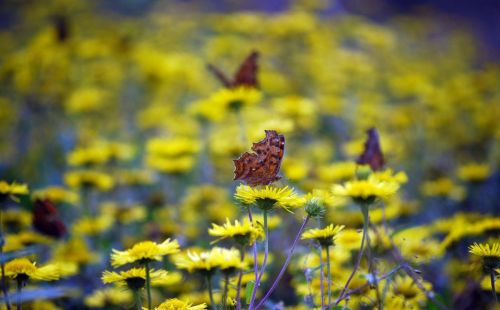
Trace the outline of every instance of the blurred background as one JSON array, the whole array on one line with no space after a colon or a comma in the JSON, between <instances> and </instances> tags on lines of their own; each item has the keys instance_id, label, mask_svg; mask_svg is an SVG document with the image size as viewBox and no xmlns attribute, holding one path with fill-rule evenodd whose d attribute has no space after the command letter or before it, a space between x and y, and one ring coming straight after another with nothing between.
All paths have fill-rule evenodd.
<instances>
[{"instance_id":1,"label":"blurred background","mask_svg":"<svg viewBox=\"0 0 500 310\"><path fill-rule=\"evenodd\" d=\"M398 231L413 227L450 227L433 233L436 241L448 240L438 260L423 267L436 289L452 304L453 296L478 301L475 308L485 305L486 295L479 289L464 293L466 271L444 270L454 262L464 263L468 244L475 238L498 241L500 198L499 148L500 134L500 2L492 0L398 1L394 0L310 1L153 1L149 0L97 1L63 0L46 1L0 1L0 179L28 183L31 195L18 202L5 202L4 210L12 210L17 223L5 232L18 237L24 230L28 231L33 200L46 197L56 202L69 231L64 243L82 239L96 257L78 260L80 271L62 285L84 287L72 300L58 300L60 307L85 307L84 299L101 286L100 273L108 267L111 248L122 249L144 239L161 241L168 236L179 239L182 247L193 246L208 247L211 240L205 233L210 224L240 217L242 212L232 199L234 160L264 136L264 130L272 129L284 134L287 140L279 184L293 186L301 195L316 190L328 192L332 185L354 178L356 169L354 161L362 151L368 128L377 127L388 168L407 173L408 181L394 205L390 224ZM232 78L245 58L254 50L259 51L258 89L226 89L206 67L212 63ZM326 221L359 229L362 218L347 203L331 205ZM40 260L56 259L52 252L62 240L43 241L28 239L13 251L39 243L50 249ZM163 290L161 296L187 296L204 288L186 285ZM289 236L303 213L298 213L277 229L276 236ZM286 285L275 293L293 305L304 298L298 292L290 298ZM473 231L461 230L451 237L453 227L482 227ZM491 226L477 224L492 219L496 221ZM275 248L285 251L287 242ZM28 220L18 220L27 211Z\"/></svg>"}]
</instances>

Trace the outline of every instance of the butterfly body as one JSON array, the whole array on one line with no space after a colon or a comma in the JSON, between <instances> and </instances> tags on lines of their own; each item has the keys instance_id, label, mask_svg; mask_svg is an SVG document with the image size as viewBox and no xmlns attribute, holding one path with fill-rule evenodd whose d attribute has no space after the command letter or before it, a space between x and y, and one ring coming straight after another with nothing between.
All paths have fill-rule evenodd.
<instances>
[{"instance_id":1,"label":"butterfly body","mask_svg":"<svg viewBox=\"0 0 500 310\"><path fill-rule=\"evenodd\" d=\"M268 185L282 178L277 175L280 169L281 163L284 153L285 140L284 136L273 130L265 130L266 136L262 141L254 143L252 147L253 153L246 152L241 155L238 159L234 160L235 168L235 172L234 180L241 180L251 186L264 185Z\"/></svg>"}]
</instances>

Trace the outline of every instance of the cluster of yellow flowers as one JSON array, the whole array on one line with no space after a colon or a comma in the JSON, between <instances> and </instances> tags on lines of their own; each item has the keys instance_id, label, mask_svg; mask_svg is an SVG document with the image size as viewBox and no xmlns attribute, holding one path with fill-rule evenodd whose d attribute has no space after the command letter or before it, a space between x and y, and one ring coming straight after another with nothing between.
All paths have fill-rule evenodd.
<instances>
[{"instance_id":1,"label":"cluster of yellow flowers","mask_svg":"<svg viewBox=\"0 0 500 310\"><path fill-rule=\"evenodd\" d=\"M327 13L328 0L293 0L288 9L274 13L233 10L229 13L205 12L205 3L156 2L138 16L118 16L83 0L57 0L18 6L13 13L20 19L0 30L0 176L0 302L5 308L62 309L96 308L177 309L403 309L454 308L465 305L478 309L496 308L500 262L498 194L500 66L480 58L474 36L464 30L450 30L446 21L408 17L377 23L356 15ZM284 136L277 152L263 156L259 142L270 129ZM248 151L246 159L242 184L233 183L234 160ZM376 127L379 155L365 138L366 129Z\"/></svg>"}]
</instances>

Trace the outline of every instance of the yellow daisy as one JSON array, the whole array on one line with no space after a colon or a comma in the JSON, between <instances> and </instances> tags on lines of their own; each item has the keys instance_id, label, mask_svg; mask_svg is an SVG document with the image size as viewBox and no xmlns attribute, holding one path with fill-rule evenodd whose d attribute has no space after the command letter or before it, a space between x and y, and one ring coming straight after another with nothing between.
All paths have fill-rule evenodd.
<instances>
[{"instance_id":1,"label":"yellow daisy","mask_svg":"<svg viewBox=\"0 0 500 310\"><path fill-rule=\"evenodd\" d=\"M90 295L86 297L84 301L86 306L94 308L107 308L118 305L125 306L131 303L133 299L132 292L129 290L125 290L121 288L110 287L110 288L99 289L95 291Z\"/></svg>"},{"instance_id":2,"label":"yellow daisy","mask_svg":"<svg viewBox=\"0 0 500 310\"><path fill-rule=\"evenodd\" d=\"M111 257L111 263L113 267L121 266L129 263L138 262L143 263L151 261L160 261L163 256L180 252L179 251L179 243L175 240L171 241L170 239L166 239L163 243L159 244L151 241L146 241L135 244L132 248L124 251L120 251L115 249L114 248Z\"/></svg>"},{"instance_id":3,"label":"yellow daisy","mask_svg":"<svg viewBox=\"0 0 500 310\"><path fill-rule=\"evenodd\" d=\"M116 272L104 271L102 275L102 280L104 284L110 283L114 283L120 287L127 287L132 290L136 290L140 289L144 287L146 283L146 268L132 268L125 271ZM164 285L169 282L168 275L167 271L161 270L156 270L152 269L148 272L150 273L151 285L156 286L160 285Z\"/></svg>"},{"instance_id":4,"label":"yellow daisy","mask_svg":"<svg viewBox=\"0 0 500 310\"><path fill-rule=\"evenodd\" d=\"M469 247L469 253L486 258L493 258L500 259L500 243L493 243L490 247L490 244L481 244L475 243Z\"/></svg>"},{"instance_id":5,"label":"yellow daisy","mask_svg":"<svg viewBox=\"0 0 500 310\"><path fill-rule=\"evenodd\" d=\"M227 217L226 219L226 223L221 226L216 224L212 223L212 228L208 230L209 235L214 236L220 237L216 242L222 240L226 238L233 238L238 244L242 245L251 245L255 240L258 236L263 236L263 232L255 227L248 221L244 221L241 223L236 219L233 225Z\"/></svg>"},{"instance_id":6,"label":"yellow daisy","mask_svg":"<svg viewBox=\"0 0 500 310\"><path fill-rule=\"evenodd\" d=\"M13 182L9 184L9 183L3 180L1 181L0 182L0 199L2 195L3 196L10 196L14 201L16 195L24 195L28 194L28 188L27 184Z\"/></svg>"},{"instance_id":7,"label":"yellow daisy","mask_svg":"<svg viewBox=\"0 0 500 310\"><path fill-rule=\"evenodd\" d=\"M395 194L399 188L399 184L395 182L388 182L380 181L376 178L371 175L368 179L364 180L356 180L347 182L342 185L334 185L333 190L334 195L351 197L355 202L363 204L371 204L376 200L380 198L387 198Z\"/></svg>"},{"instance_id":8,"label":"yellow daisy","mask_svg":"<svg viewBox=\"0 0 500 310\"><path fill-rule=\"evenodd\" d=\"M193 305L192 303L180 300L176 298L172 298L174 299L168 299L162 303L157 307L155 307L155 310L202 310L207 308L207 306L205 303L196 305Z\"/></svg>"},{"instance_id":9,"label":"yellow daisy","mask_svg":"<svg viewBox=\"0 0 500 310\"><path fill-rule=\"evenodd\" d=\"M340 232L346 227L343 225L335 225L331 224L322 229L314 228L315 229L310 229L304 232L301 237L302 240L309 239L313 239L319 242L323 246L328 246L333 245L333 242L336 238L339 232Z\"/></svg>"},{"instance_id":10,"label":"yellow daisy","mask_svg":"<svg viewBox=\"0 0 500 310\"><path fill-rule=\"evenodd\" d=\"M276 207L282 208L288 211L291 208L295 208L299 206L303 203L303 199L297 196L293 189L286 186L282 188L278 188L273 186L267 186L259 188L245 185L239 185L236 190L235 197L241 203L248 206L254 205L263 210L269 210Z\"/></svg>"},{"instance_id":11,"label":"yellow daisy","mask_svg":"<svg viewBox=\"0 0 500 310\"><path fill-rule=\"evenodd\" d=\"M37 267L35 263L26 258L18 258L8 262L5 266L5 275L15 279L21 279L24 281L31 279L46 281L56 280L60 278L60 271L58 265L51 264L41 267Z\"/></svg>"}]
</instances>

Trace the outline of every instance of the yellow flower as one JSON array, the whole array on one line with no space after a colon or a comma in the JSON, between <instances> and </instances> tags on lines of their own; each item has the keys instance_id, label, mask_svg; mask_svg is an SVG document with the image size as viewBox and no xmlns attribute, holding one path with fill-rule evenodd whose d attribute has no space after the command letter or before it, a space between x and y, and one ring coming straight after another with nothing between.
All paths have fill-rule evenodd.
<instances>
[{"instance_id":1,"label":"yellow flower","mask_svg":"<svg viewBox=\"0 0 500 310\"><path fill-rule=\"evenodd\" d=\"M402 171L395 174L391 168L385 170L372 173L372 176L378 180L384 182L394 182L399 184L403 184L407 183L408 179L406 173Z\"/></svg>"},{"instance_id":2,"label":"yellow flower","mask_svg":"<svg viewBox=\"0 0 500 310\"><path fill-rule=\"evenodd\" d=\"M200 252L192 251L188 250L187 253L176 256L175 263L178 269L185 269L191 272L199 272L211 274L213 272L218 268L218 262L215 256L213 256L211 251L204 251Z\"/></svg>"},{"instance_id":3,"label":"yellow flower","mask_svg":"<svg viewBox=\"0 0 500 310\"><path fill-rule=\"evenodd\" d=\"M250 245L254 242L257 237L262 236L263 232L255 227L248 221L241 223L236 219L233 225L228 218L226 218L226 223L221 226L216 224L212 223L212 228L208 230L209 235L221 237L214 242L222 240L226 238L233 238L238 244L243 245Z\"/></svg>"},{"instance_id":4,"label":"yellow flower","mask_svg":"<svg viewBox=\"0 0 500 310\"><path fill-rule=\"evenodd\" d=\"M214 109L218 108L221 113L223 113L228 110L231 111L236 111L240 109L245 106L249 106L257 104L261 100L262 94L260 91L252 87L240 86L242 87L230 88L225 88L221 89L215 93L208 99L207 103L211 105Z\"/></svg>"},{"instance_id":5,"label":"yellow flower","mask_svg":"<svg viewBox=\"0 0 500 310\"><path fill-rule=\"evenodd\" d=\"M484 180L488 178L491 172L491 170L488 164L469 163L464 165L459 166L457 170L457 174L458 178L464 181L479 182Z\"/></svg>"},{"instance_id":6,"label":"yellow flower","mask_svg":"<svg viewBox=\"0 0 500 310\"><path fill-rule=\"evenodd\" d=\"M76 114L78 113L95 111L101 109L105 105L107 101L108 93L101 89L95 88L87 87L74 90L71 94L69 98L65 103L66 108L68 112Z\"/></svg>"},{"instance_id":7,"label":"yellow flower","mask_svg":"<svg viewBox=\"0 0 500 310\"><path fill-rule=\"evenodd\" d=\"M37 267L35 263L32 262L26 258L18 258L13 260L6 263L5 268L5 275L16 279L19 277L23 277L23 280L28 279L32 279L46 281L56 280L60 278L59 266L52 264L41 267Z\"/></svg>"},{"instance_id":8,"label":"yellow flower","mask_svg":"<svg viewBox=\"0 0 500 310\"><path fill-rule=\"evenodd\" d=\"M299 206L303 203L303 200L297 196L293 189L286 186L282 188L278 188L273 186L266 186L262 188L258 188L240 184L236 189L235 198L244 205L254 205L262 209L271 209L275 207L283 208L289 212L289 208L295 208Z\"/></svg>"},{"instance_id":9,"label":"yellow flower","mask_svg":"<svg viewBox=\"0 0 500 310\"><path fill-rule=\"evenodd\" d=\"M104 284L111 283L115 283L119 287L127 287L133 290L136 290L144 287L146 283L146 270L143 266L142 268L132 268L128 270L124 271L116 272L104 271L102 275L102 280ZM154 286L163 285L169 282L168 275L167 271L161 270L157 270L151 269L150 274L151 284Z\"/></svg>"},{"instance_id":10,"label":"yellow flower","mask_svg":"<svg viewBox=\"0 0 500 310\"><path fill-rule=\"evenodd\" d=\"M12 198L16 196L14 195L24 195L28 194L28 188L27 184L13 182L9 184L9 183L3 180L1 181L0 182L0 195L10 196Z\"/></svg>"},{"instance_id":11,"label":"yellow flower","mask_svg":"<svg viewBox=\"0 0 500 310\"><path fill-rule=\"evenodd\" d=\"M387 198L395 194L399 188L399 184L394 182L385 182L381 181L371 176L366 180L356 180L347 182L342 185L334 185L333 190L333 195L345 196L350 197L357 202L362 203L373 203L376 199L383 198Z\"/></svg>"},{"instance_id":12,"label":"yellow flower","mask_svg":"<svg viewBox=\"0 0 500 310\"><path fill-rule=\"evenodd\" d=\"M202 310L207 308L207 306L205 303L197 305L192 305L192 303L183 301L176 298L172 298L174 299L168 299L162 303L157 307L155 307L155 310Z\"/></svg>"},{"instance_id":13,"label":"yellow flower","mask_svg":"<svg viewBox=\"0 0 500 310\"><path fill-rule=\"evenodd\" d=\"M177 267L181 269L185 269L191 272L196 271L209 274L218 269L227 272L232 272L233 270L246 268L246 263L241 260L240 252L236 249L227 249L218 247L214 247L210 251L206 251L199 253L188 251L186 255L182 255L177 258L176 263Z\"/></svg>"},{"instance_id":14,"label":"yellow flower","mask_svg":"<svg viewBox=\"0 0 500 310\"><path fill-rule=\"evenodd\" d=\"M97 171L91 170L80 170L78 171L72 171L65 174L64 177L65 182L68 186L76 188L84 187L85 186L94 187L102 191L108 191L114 186L114 182L111 176L108 175L108 174Z\"/></svg>"},{"instance_id":15,"label":"yellow flower","mask_svg":"<svg viewBox=\"0 0 500 310\"><path fill-rule=\"evenodd\" d=\"M133 298L131 290L125 290L121 288L111 287L109 288L102 288L95 291L90 295L85 298L85 305L89 307L96 308L107 308L118 305L124 306L128 305L132 302Z\"/></svg>"},{"instance_id":16,"label":"yellow flower","mask_svg":"<svg viewBox=\"0 0 500 310\"><path fill-rule=\"evenodd\" d=\"M340 232L346 227L343 225L335 225L331 224L322 229L316 228L307 230L302 234L301 238L302 240L309 239L313 239L319 242L323 246L328 246L333 245L333 242L336 238L339 232Z\"/></svg>"},{"instance_id":17,"label":"yellow flower","mask_svg":"<svg viewBox=\"0 0 500 310\"><path fill-rule=\"evenodd\" d=\"M446 178L440 178L438 179L424 182L422 186L422 193L426 196L434 197L435 196L440 196L449 197L455 200L461 200L465 195L465 190L464 188L453 183L450 179Z\"/></svg>"},{"instance_id":18,"label":"yellow flower","mask_svg":"<svg viewBox=\"0 0 500 310\"><path fill-rule=\"evenodd\" d=\"M481 244L475 243L469 247L469 253L482 257L487 258L493 258L500 259L500 243L493 243L490 247L490 244Z\"/></svg>"},{"instance_id":19,"label":"yellow flower","mask_svg":"<svg viewBox=\"0 0 500 310\"><path fill-rule=\"evenodd\" d=\"M51 186L40 190L36 190L33 194L33 199L48 199L56 203L59 202L64 202L72 204L78 203L80 198L78 194L72 191L66 189L62 187L55 186Z\"/></svg>"},{"instance_id":20,"label":"yellow flower","mask_svg":"<svg viewBox=\"0 0 500 310\"><path fill-rule=\"evenodd\" d=\"M151 241L144 241L136 244L131 248L125 251L119 251L113 248L113 253L111 256L111 263L113 267L121 266L129 263L138 262L142 263L154 260L159 261L161 260L163 256L179 252L179 243L175 240L171 241L170 239L166 239L163 243L159 244Z\"/></svg>"},{"instance_id":21,"label":"yellow flower","mask_svg":"<svg viewBox=\"0 0 500 310\"><path fill-rule=\"evenodd\" d=\"M88 264L94 262L98 260L98 256L94 253L89 248L87 244L83 238L75 238L75 237L62 244L57 245L53 252L53 258L61 261L68 262L72 262L78 264Z\"/></svg>"},{"instance_id":22,"label":"yellow flower","mask_svg":"<svg viewBox=\"0 0 500 310\"><path fill-rule=\"evenodd\" d=\"M396 276L393 280L391 289L387 299L388 308L393 309L419 309L425 305L427 299L425 293L416 285L411 277L404 275L406 276ZM425 281L421 281L423 286L428 290L432 288L431 284ZM400 308L395 307L394 308L395 304L399 304Z\"/></svg>"},{"instance_id":23,"label":"yellow flower","mask_svg":"<svg viewBox=\"0 0 500 310\"><path fill-rule=\"evenodd\" d=\"M87 235L92 236L99 235L111 228L113 224L115 218L107 214L103 214L96 217L83 217L79 219L74 223L73 228L74 233L78 235Z\"/></svg>"}]
</instances>

